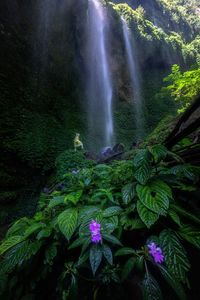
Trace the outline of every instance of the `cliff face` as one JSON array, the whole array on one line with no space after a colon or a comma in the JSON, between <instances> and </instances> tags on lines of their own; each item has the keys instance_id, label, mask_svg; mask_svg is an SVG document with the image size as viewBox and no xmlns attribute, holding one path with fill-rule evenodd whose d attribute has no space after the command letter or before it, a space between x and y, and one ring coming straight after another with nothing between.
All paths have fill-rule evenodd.
<instances>
[{"instance_id":1,"label":"cliff face","mask_svg":"<svg viewBox=\"0 0 200 300\"><path fill-rule=\"evenodd\" d=\"M75 35L77 34L74 20L79 16L75 5L71 6L69 1L67 7L63 1L62 9L58 11L54 5L55 1L41 1L29 1L13 1L1 1L0 6L0 89L1 167L1 186L0 203L6 203L17 197L23 188L28 186L34 177L53 168L56 155L71 145L72 135L70 128L75 130L83 125L80 115L80 95L82 91L79 57L79 48Z\"/></svg>"},{"instance_id":2,"label":"cliff face","mask_svg":"<svg viewBox=\"0 0 200 300\"><path fill-rule=\"evenodd\" d=\"M73 1L53 0L34 1L10 0L2 0L0 4L0 37L1 41L0 60L0 92L1 96L0 111L2 145L1 149L3 160L2 165L2 185L5 190L16 176L16 168L23 165L22 172L25 177L27 170L50 170L54 165L55 157L67 147L71 147L74 133L79 131L86 146L88 139L86 126L87 105L85 89L87 78L87 67L89 54L86 47L87 35L87 16L88 0ZM127 142L134 139L134 119L135 115L131 105L130 82L127 68L120 16L122 15L128 22L135 40L135 51L142 81L142 96L145 101L144 109L145 125L146 129L153 128L159 119L175 107L169 101L162 102L154 96L159 91L163 76L168 73L172 64L177 63L186 68L195 63L200 52L199 47L198 31L197 6L194 1L183 1L173 0L181 4L176 8L169 8L163 0L142 1L120 1L132 4L130 8L126 3L117 5L117 1L103 1L107 8L108 18L110 27L107 39L107 50L114 83L114 116L117 141ZM190 19L179 10L182 2L186 5L192 4ZM137 9L139 4L145 8Z\"/></svg>"},{"instance_id":3,"label":"cliff face","mask_svg":"<svg viewBox=\"0 0 200 300\"><path fill-rule=\"evenodd\" d=\"M121 0L113 0L113 2L117 4L122 3L126 3L135 10L138 6L142 6L145 10L146 14L146 17L150 20L156 25L161 28L166 32L175 31L179 33L182 37L188 41L192 40L199 34L200 26L200 19L198 18L199 12L199 0L191 0L187 1L183 0L170 0L172 1L164 0L129 0L125 1Z\"/></svg>"}]
</instances>

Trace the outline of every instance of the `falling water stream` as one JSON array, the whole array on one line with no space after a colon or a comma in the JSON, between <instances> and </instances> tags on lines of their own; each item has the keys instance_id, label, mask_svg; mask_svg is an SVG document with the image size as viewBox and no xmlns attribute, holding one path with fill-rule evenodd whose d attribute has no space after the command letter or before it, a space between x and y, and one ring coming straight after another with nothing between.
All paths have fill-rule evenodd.
<instances>
[{"instance_id":1,"label":"falling water stream","mask_svg":"<svg viewBox=\"0 0 200 300\"><path fill-rule=\"evenodd\" d=\"M106 16L105 11L101 3L97 0L89 0L88 15L88 53L91 55L88 59L89 72L88 89L88 114L89 132L89 136L92 142L99 141L99 147L110 146L113 142L113 127L112 104L113 91L110 71L107 54L106 43Z\"/></svg>"},{"instance_id":2,"label":"falling water stream","mask_svg":"<svg viewBox=\"0 0 200 300\"><path fill-rule=\"evenodd\" d=\"M134 45L133 41L132 34L128 26L126 21L122 18L121 17L122 23L123 33L125 45L126 55L128 68L130 76L131 86L132 91L133 105L135 112L135 118L136 134L135 139L137 142L140 141L143 135L143 129L144 127L142 113L142 105L141 88L140 75L138 63L136 54L134 50L135 50L133 46Z\"/></svg>"},{"instance_id":3,"label":"falling water stream","mask_svg":"<svg viewBox=\"0 0 200 300\"><path fill-rule=\"evenodd\" d=\"M87 56L88 75L85 79L88 103L87 108L88 138L88 145L91 150L111 146L114 142L113 107L112 103L113 97L113 86L111 73L111 69L109 63L109 54L107 41L109 41L109 26L107 18L106 9L99 0L88 0L87 39L86 49ZM49 66L48 58L48 52L53 39L52 34L52 25L54 19L59 20L59 29L65 38L65 23L64 19L66 12L66 1L57 2L52 0L44 0L40 5L39 10L40 14L39 18L38 35L38 39L40 43L41 58L43 67ZM128 70L129 70L132 93L132 97L135 114L135 125L136 129L135 140L140 141L143 135L143 128L141 86L139 67L137 60L137 56L135 51L134 38L125 20L122 19L122 23ZM60 55L64 55L62 48L58 48Z\"/></svg>"}]
</instances>

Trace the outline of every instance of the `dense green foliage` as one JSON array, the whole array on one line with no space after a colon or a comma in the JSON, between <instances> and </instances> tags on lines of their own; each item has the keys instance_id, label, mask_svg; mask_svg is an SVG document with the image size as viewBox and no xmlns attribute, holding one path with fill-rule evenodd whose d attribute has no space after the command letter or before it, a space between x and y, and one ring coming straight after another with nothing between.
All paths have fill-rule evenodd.
<instances>
[{"instance_id":1,"label":"dense green foliage","mask_svg":"<svg viewBox=\"0 0 200 300\"><path fill-rule=\"evenodd\" d=\"M199 4L198 0L186 0L188 1L182 0L170 0L172 1L164 0L158 0L158 1L164 10L164 11L169 12L172 19L175 23L179 25L185 22L186 23L187 22L193 30L198 32L200 29L200 18L198 18L198 14L199 14L197 10Z\"/></svg>"},{"instance_id":2,"label":"dense green foliage","mask_svg":"<svg viewBox=\"0 0 200 300\"><path fill-rule=\"evenodd\" d=\"M196 36L198 35L200 27L199 11L198 7L199 7L199 0L169 0L171 1L165 0L133 0L135 1L129 0L115 0L112 2L119 3L128 3L129 6L135 9L140 5L142 6L145 12L147 18L148 18L159 27L161 27L165 32L176 31L184 38L188 40L192 40Z\"/></svg>"},{"instance_id":3,"label":"dense green foliage","mask_svg":"<svg viewBox=\"0 0 200 300\"><path fill-rule=\"evenodd\" d=\"M154 24L150 19L146 16L144 8L140 6L136 9L132 9L127 3L123 4L112 4L112 8L116 11L118 15L123 17L127 21L135 36L142 40L143 43L149 44L154 41L154 46L159 45L168 52L170 51L170 55L176 57L178 54L180 61L182 58L187 61L193 60L194 61L199 59L200 40L198 35L188 42L184 38L179 31L173 31L175 30L168 31L164 28ZM176 7L175 9L176 13L177 11ZM146 49L146 50L148 54L148 49ZM198 17L195 18L198 20Z\"/></svg>"},{"instance_id":4,"label":"dense green foliage","mask_svg":"<svg viewBox=\"0 0 200 300\"><path fill-rule=\"evenodd\" d=\"M186 110L194 99L195 99L195 97L199 95L200 91L200 68L188 71L182 73L179 66L175 64L172 68L172 73L165 78L164 77L164 82L168 82L168 86L163 88L162 91L163 94L167 93L171 95L174 99L176 101L179 103L179 112L182 112Z\"/></svg>"},{"instance_id":5,"label":"dense green foliage","mask_svg":"<svg viewBox=\"0 0 200 300\"><path fill-rule=\"evenodd\" d=\"M147 137L143 142L142 144L143 146L152 145L158 143L164 143L165 140L171 131L173 130L176 120L173 115L168 115L160 121L156 127Z\"/></svg>"},{"instance_id":6,"label":"dense green foliage","mask_svg":"<svg viewBox=\"0 0 200 300\"><path fill-rule=\"evenodd\" d=\"M80 299L80 295L84 295L84 299L101 299L103 294L106 300L112 292L112 299L129 299L125 286L132 280L132 284L142 288L144 299L162 299L162 292L159 284L161 276L174 290L173 298L186 299L184 285L189 282L188 273L190 266L190 257L184 249L188 242L199 249L200 233L198 229L200 220L193 209L189 200L186 205L186 199L191 198L197 187L200 172L200 168L183 163L180 158L170 152L160 144L138 150L131 160L115 162L110 165L99 165L88 168L83 168L76 174L66 173L63 178L63 187L61 191L55 190L50 194L42 196L39 204L38 211L33 218L23 218L16 221L9 229L5 238L0 245L1 263L0 261L1 295L2 299L38 299ZM166 259L162 264L155 263L148 251L147 244L152 241L160 246ZM89 225L93 219L101 224L102 243L92 244ZM172 166L167 162L175 159L176 163Z\"/></svg>"},{"instance_id":7,"label":"dense green foliage","mask_svg":"<svg viewBox=\"0 0 200 300\"><path fill-rule=\"evenodd\" d=\"M62 180L64 174L66 174L66 172L74 171L78 171L83 168L91 167L96 163L92 160L87 160L85 156L84 151L77 151L77 152L73 150L67 150L62 153L56 158L55 167L56 165L57 175L56 173L57 180Z\"/></svg>"}]
</instances>

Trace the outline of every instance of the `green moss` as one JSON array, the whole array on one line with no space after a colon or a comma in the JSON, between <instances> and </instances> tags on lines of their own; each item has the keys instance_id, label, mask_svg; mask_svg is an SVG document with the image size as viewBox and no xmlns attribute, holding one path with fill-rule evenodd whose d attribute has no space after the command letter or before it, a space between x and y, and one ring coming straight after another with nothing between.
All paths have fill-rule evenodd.
<instances>
[{"instance_id":1,"label":"green moss","mask_svg":"<svg viewBox=\"0 0 200 300\"><path fill-rule=\"evenodd\" d=\"M157 126L152 132L152 133L148 135L148 136L142 144L142 146L151 145L158 143L163 143L166 138L172 130L174 127L176 120L173 115L169 115L165 117L165 118L161 120Z\"/></svg>"},{"instance_id":2,"label":"green moss","mask_svg":"<svg viewBox=\"0 0 200 300\"><path fill-rule=\"evenodd\" d=\"M89 160L85 158L85 155L83 151L66 150L58 156L55 163L56 169L56 177L58 180L58 181L62 179L64 174L73 170L79 170L83 168L90 167L91 167L96 164L95 163L93 160Z\"/></svg>"}]
</instances>

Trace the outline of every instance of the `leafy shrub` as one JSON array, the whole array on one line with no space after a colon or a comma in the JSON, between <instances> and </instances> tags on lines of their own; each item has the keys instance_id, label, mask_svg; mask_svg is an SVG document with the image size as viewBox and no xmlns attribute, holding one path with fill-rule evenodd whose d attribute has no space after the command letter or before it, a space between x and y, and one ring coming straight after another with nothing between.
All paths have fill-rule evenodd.
<instances>
[{"instance_id":1,"label":"leafy shrub","mask_svg":"<svg viewBox=\"0 0 200 300\"><path fill-rule=\"evenodd\" d=\"M67 150L63 152L57 157L57 158L55 163L57 172L57 177L58 179L62 179L63 175L70 171L75 170L81 169L86 167L90 167L94 165L94 161L86 159L83 151L77 151L77 152L73 150Z\"/></svg>"},{"instance_id":2,"label":"leafy shrub","mask_svg":"<svg viewBox=\"0 0 200 300\"><path fill-rule=\"evenodd\" d=\"M173 97L175 101L179 102L179 108L178 112L183 112L188 108L191 103L198 95L200 91L200 68L188 71L181 73L180 68L178 65L173 65L172 68L172 73L170 74L165 78L164 77L164 82L168 82L168 86L163 88L162 91L163 94L168 93Z\"/></svg>"},{"instance_id":3,"label":"leafy shrub","mask_svg":"<svg viewBox=\"0 0 200 300\"><path fill-rule=\"evenodd\" d=\"M142 47L145 43L148 46L152 41L154 46L156 45L160 46L162 42L162 47L165 48L166 47L171 53L172 57L177 54L181 57L185 57L183 58L190 63L191 58L193 62L197 62L199 59L199 50L198 52L199 44L199 39L198 35L194 34L194 38L190 43L191 35L189 41L184 41L187 34L186 30L184 30L184 35L180 27L177 33L173 31L175 27L172 26L171 30L169 30L169 18L171 18L172 12L170 12L171 8L170 9L162 5L161 6L165 16L165 9L169 10L167 19L168 21L167 26L162 27L165 24L154 24L155 20L151 19L147 19L151 16L146 15L144 9L140 6L135 10L130 6L126 3L122 3L116 4L109 2L109 4L113 9L117 16L122 17L126 20L130 27L135 33L138 38L138 40L142 39ZM186 17L187 13L185 12L181 19ZM187 23L188 29L191 29L190 25ZM193 18L197 19L195 14L193 14ZM178 19L175 21L180 25ZM177 10L177 4L174 9ZM200 27L198 23L197 28ZM145 51L148 53L148 50Z\"/></svg>"},{"instance_id":4,"label":"leafy shrub","mask_svg":"<svg viewBox=\"0 0 200 300\"><path fill-rule=\"evenodd\" d=\"M138 150L132 160L116 162L111 165L99 165L88 168L83 168L80 172L75 174L69 173L65 175L65 188L42 198L39 210L33 218L21 218L11 226L0 246L1 263L0 270L1 295L3 299L24 299L43 299L47 297L51 299L91 299L110 298L109 290L112 295L112 299L120 299L121 294L124 298L128 297L126 290L128 284L141 286L144 299L163 299L160 284L164 278L175 292L172 298L187 299L184 287L188 281L188 272L190 268L190 261L185 246L189 243L200 249L200 233L198 229L200 220L193 212L188 202L186 210L183 191L190 192L196 190L200 172L200 168L180 163L178 157L161 145L155 145L144 149ZM173 166L168 165L167 161L173 161L178 160Z\"/></svg>"},{"instance_id":5,"label":"leafy shrub","mask_svg":"<svg viewBox=\"0 0 200 300\"><path fill-rule=\"evenodd\" d=\"M168 115L160 121L154 130L150 133L142 144L143 146L152 145L156 143L164 143L165 140L172 130L173 129L176 122L176 118L175 117L171 115Z\"/></svg>"}]
</instances>

